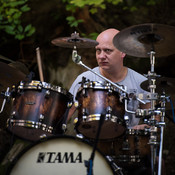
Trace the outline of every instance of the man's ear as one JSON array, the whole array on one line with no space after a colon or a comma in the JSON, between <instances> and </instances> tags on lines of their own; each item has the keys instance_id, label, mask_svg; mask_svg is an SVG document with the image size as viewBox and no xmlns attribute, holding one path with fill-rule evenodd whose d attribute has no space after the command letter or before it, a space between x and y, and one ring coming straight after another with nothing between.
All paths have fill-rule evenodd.
<instances>
[{"instance_id":1,"label":"man's ear","mask_svg":"<svg viewBox=\"0 0 175 175\"><path fill-rule=\"evenodd\" d=\"M126 55L126 54L122 52L122 57L123 59Z\"/></svg>"}]
</instances>

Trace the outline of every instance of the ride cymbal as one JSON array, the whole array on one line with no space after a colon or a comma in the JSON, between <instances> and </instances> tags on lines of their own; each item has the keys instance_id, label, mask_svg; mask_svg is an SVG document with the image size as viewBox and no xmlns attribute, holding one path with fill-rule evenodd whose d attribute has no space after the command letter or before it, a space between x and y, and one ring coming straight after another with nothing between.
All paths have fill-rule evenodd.
<instances>
[{"instance_id":1,"label":"ride cymbal","mask_svg":"<svg viewBox=\"0 0 175 175\"><path fill-rule=\"evenodd\" d=\"M96 46L97 44L98 46L98 42L97 42L94 40L86 38L83 38L79 37L79 34L75 32L76 33L72 33L71 37L63 37L57 38L52 40L51 43L57 46L68 48L74 48L75 45L76 47L77 48L92 48Z\"/></svg>"},{"instance_id":2,"label":"ride cymbal","mask_svg":"<svg viewBox=\"0 0 175 175\"><path fill-rule=\"evenodd\" d=\"M121 51L131 56L140 57L149 57L149 53L154 50L156 58L157 57L161 57L168 56L174 54L175 54L175 27L161 24L147 23L146 24L136 25L132 26L121 31L117 34L116 35L113 40L114 46Z\"/></svg>"},{"instance_id":3,"label":"ride cymbal","mask_svg":"<svg viewBox=\"0 0 175 175\"><path fill-rule=\"evenodd\" d=\"M156 92L160 94L164 91L165 91L165 93L169 95L171 94L175 94L175 90L174 92L175 86L175 78L159 77L160 78L156 78ZM149 80L145 80L147 81L142 82L140 86L141 86L141 88L147 91L151 90L149 88Z\"/></svg>"}]
</instances>

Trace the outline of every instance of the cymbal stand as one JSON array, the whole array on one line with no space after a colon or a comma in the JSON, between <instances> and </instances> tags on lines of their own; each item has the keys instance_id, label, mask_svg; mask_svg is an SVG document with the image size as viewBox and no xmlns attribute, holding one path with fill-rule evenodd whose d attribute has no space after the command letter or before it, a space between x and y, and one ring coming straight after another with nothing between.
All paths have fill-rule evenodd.
<instances>
[{"instance_id":1,"label":"cymbal stand","mask_svg":"<svg viewBox=\"0 0 175 175\"><path fill-rule=\"evenodd\" d=\"M164 128L165 124L164 120L165 116L165 109L166 99L165 92L163 92L163 94L161 96L161 107L162 113L161 118L161 122L159 122L160 128L161 126L160 141L159 155L158 170L158 175L161 175L162 167L162 158L163 144L163 140Z\"/></svg>"},{"instance_id":2,"label":"cymbal stand","mask_svg":"<svg viewBox=\"0 0 175 175\"><path fill-rule=\"evenodd\" d=\"M158 123L156 120L156 115L161 113L161 111L155 110L156 100L157 99L153 98L151 100L151 118L149 122L150 128L150 136L149 143L151 147L151 165L152 175L155 175L156 173L155 167L156 165L156 152L158 143L157 140L157 127L163 124L163 122ZM155 52L151 50L150 55L151 71L149 72L148 73L149 87L151 95L151 97L156 96L155 89L156 91L156 78L157 76L155 72L154 73L155 57ZM161 126L161 136L163 136L163 129ZM159 156L159 162L161 162L160 160L162 156ZM162 150L160 150L160 154L162 155ZM161 143L162 145L163 138L161 139ZM161 166L161 164L158 165Z\"/></svg>"}]
</instances>

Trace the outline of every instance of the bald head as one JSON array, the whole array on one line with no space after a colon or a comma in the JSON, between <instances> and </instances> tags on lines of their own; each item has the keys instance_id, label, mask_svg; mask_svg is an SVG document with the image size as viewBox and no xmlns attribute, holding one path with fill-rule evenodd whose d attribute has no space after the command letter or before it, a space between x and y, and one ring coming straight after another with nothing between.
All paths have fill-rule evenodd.
<instances>
[{"instance_id":1,"label":"bald head","mask_svg":"<svg viewBox=\"0 0 175 175\"><path fill-rule=\"evenodd\" d=\"M101 39L102 40L104 41L102 42L107 41L111 44L113 45L113 39L116 34L119 33L119 30L113 28L109 28L111 29L108 29L99 34L97 38L96 37L96 41L100 43Z\"/></svg>"}]
</instances>

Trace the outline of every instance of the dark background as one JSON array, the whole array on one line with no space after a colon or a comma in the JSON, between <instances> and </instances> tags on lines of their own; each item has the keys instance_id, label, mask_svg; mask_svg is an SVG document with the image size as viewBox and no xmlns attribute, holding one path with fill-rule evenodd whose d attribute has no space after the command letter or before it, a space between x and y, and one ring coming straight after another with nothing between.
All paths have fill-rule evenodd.
<instances>
[{"instance_id":1,"label":"dark background","mask_svg":"<svg viewBox=\"0 0 175 175\"><path fill-rule=\"evenodd\" d=\"M31 9L30 11L25 13L22 17L24 24L30 23L34 26L36 30L34 34L21 40L14 39L14 36L9 35L2 30L0 30L1 41L0 44L0 61L6 64L10 64L13 63L16 69L22 72L26 75L33 71L35 75L34 80L39 80L39 76L36 55L36 48L39 47L40 49L42 61L44 77L44 81L48 83L61 86L68 90L78 74L86 70L85 69L75 64L71 59L72 49L54 46L51 42L54 39L58 37L69 37L75 30L79 33L81 37L87 37L92 33L99 33L105 29L110 28L115 28L122 30L128 27L139 24L150 23L161 24L175 26L175 0L167 0L149 1L155 3L148 4L146 0L141 1L124 1L116 6L106 2L106 9L98 8L98 12L94 14L89 13L90 6L86 6L82 8L77 8L73 15L78 19L83 19L85 23L81 23L76 27L71 27L65 18L73 13L66 10L65 3L59 0L54 0L50 1L44 0L29 0L28 5ZM175 150L174 144L175 136L175 128L170 103L168 101L167 106L165 122L166 122L164 137L164 143L163 156L165 163L167 174L174 174L175 170L174 166L175 162L174 158ZM174 70L175 61L174 54L166 57L156 58L155 67L155 72L159 75L170 78L175 78L175 68ZM137 71L142 74L147 74L150 69L150 58L145 58L135 57L127 55L124 61L125 65ZM96 66L95 53L95 49L78 49L78 53L82 56L82 60L87 66L92 67ZM6 125L5 122L9 115L10 107L7 105L1 116L1 127L2 133ZM173 103L175 103L174 82L170 87L167 95L171 96ZM165 25L165 27L162 34L164 38L171 37ZM166 48L175 45L175 43L169 43L162 48L166 53ZM6 68L2 70L2 76L8 73ZM3 139L2 145L6 144ZM73 134L70 130L69 134ZM7 139L11 136L7 135Z\"/></svg>"}]
</instances>

